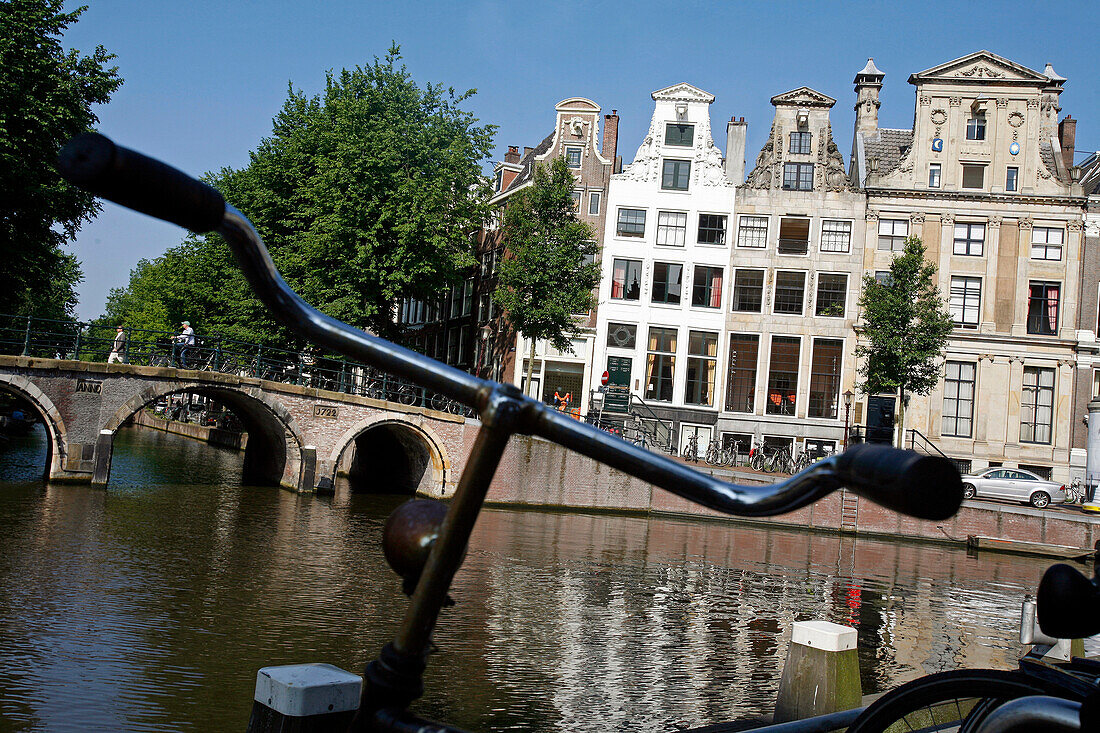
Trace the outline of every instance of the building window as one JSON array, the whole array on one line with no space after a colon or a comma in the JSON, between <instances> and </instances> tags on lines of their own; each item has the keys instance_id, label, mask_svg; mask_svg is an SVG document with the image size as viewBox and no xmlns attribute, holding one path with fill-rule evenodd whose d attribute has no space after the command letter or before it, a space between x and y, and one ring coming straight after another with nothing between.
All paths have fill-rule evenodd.
<instances>
[{"instance_id":1,"label":"building window","mask_svg":"<svg viewBox=\"0 0 1100 733\"><path fill-rule=\"evenodd\" d=\"M985 225L974 223L956 223L954 229L954 255L982 256L984 251L984 243Z\"/></svg>"},{"instance_id":2,"label":"building window","mask_svg":"<svg viewBox=\"0 0 1100 733\"><path fill-rule=\"evenodd\" d=\"M1018 189L1018 183L1019 171L1018 167L1008 167L1006 171L1006 183L1005 190L1008 192L1016 192Z\"/></svg>"},{"instance_id":3,"label":"building window","mask_svg":"<svg viewBox=\"0 0 1100 733\"><path fill-rule=\"evenodd\" d=\"M966 131L966 139L971 140L985 140L986 122L984 115L976 115L967 120Z\"/></svg>"},{"instance_id":4,"label":"building window","mask_svg":"<svg viewBox=\"0 0 1100 733\"><path fill-rule=\"evenodd\" d=\"M466 280L463 287L462 314L463 316L467 316L471 314L473 310L474 284L474 278L471 277Z\"/></svg>"},{"instance_id":5,"label":"building window","mask_svg":"<svg viewBox=\"0 0 1100 733\"><path fill-rule=\"evenodd\" d=\"M458 364L459 352L459 335L460 329L457 327L452 327L448 330L447 351L447 364Z\"/></svg>"},{"instance_id":6,"label":"building window","mask_svg":"<svg viewBox=\"0 0 1100 733\"><path fill-rule=\"evenodd\" d=\"M892 272L888 271L876 271L874 274L875 281L884 286L889 287L893 284L893 279Z\"/></svg>"},{"instance_id":7,"label":"building window","mask_svg":"<svg viewBox=\"0 0 1100 733\"><path fill-rule=\"evenodd\" d=\"M1034 227L1032 231L1031 250L1031 258L1043 260L1061 260L1064 237L1064 230L1058 228Z\"/></svg>"},{"instance_id":8,"label":"building window","mask_svg":"<svg viewBox=\"0 0 1100 733\"><path fill-rule=\"evenodd\" d=\"M737 246L749 248L765 248L767 240L768 218L755 216L741 216L739 224Z\"/></svg>"},{"instance_id":9,"label":"building window","mask_svg":"<svg viewBox=\"0 0 1100 733\"><path fill-rule=\"evenodd\" d=\"M657 245L684 246L686 237L686 228L687 214L682 212L673 212L659 211L658 218Z\"/></svg>"},{"instance_id":10,"label":"building window","mask_svg":"<svg viewBox=\"0 0 1100 733\"><path fill-rule=\"evenodd\" d=\"M794 254L799 255L808 253L809 227L811 221L807 218L788 218L784 217L780 221L778 248L778 254Z\"/></svg>"},{"instance_id":11,"label":"building window","mask_svg":"<svg viewBox=\"0 0 1100 733\"><path fill-rule=\"evenodd\" d=\"M565 154L567 165L571 168L580 168L581 166L583 148L579 147L575 147L571 146L566 148L566 156Z\"/></svg>"},{"instance_id":12,"label":"building window","mask_svg":"<svg viewBox=\"0 0 1100 733\"><path fill-rule=\"evenodd\" d=\"M844 317L845 309L847 293L847 274L841 274L819 273L817 279L817 288L815 310L815 316L834 317Z\"/></svg>"},{"instance_id":13,"label":"building window","mask_svg":"<svg viewBox=\"0 0 1100 733\"><path fill-rule=\"evenodd\" d=\"M725 238L727 219L726 215L710 214L699 214L699 220L697 242L701 244L721 245L725 245Z\"/></svg>"},{"instance_id":14,"label":"building window","mask_svg":"<svg viewBox=\"0 0 1100 733\"><path fill-rule=\"evenodd\" d=\"M625 237L643 237L645 230L646 211L642 209L620 208L618 212L617 228L616 232L618 236Z\"/></svg>"},{"instance_id":15,"label":"building window","mask_svg":"<svg viewBox=\"0 0 1100 733\"><path fill-rule=\"evenodd\" d=\"M908 219L880 219L878 232L877 249L881 251L903 251L908 232Z\"/></svg>"},{"instance_id":16,"label":"building window","mask_svg":"<svg viewBox=\"0 0 1100 733\"><path fill-rule=\"evenodd\" d=\"M850 248L852 225L851 221L825 219L822 223L822 230L820 244L821 252L835 252L848 253Z\"/></svg>"},{"instance_id":17,"label":"building window","mask_svg":"<svg viewBox=\"0 0 1100 733\"><path fill-rule=\"evenodd\" d=\"M790 137L789 154L811 154L811 146L812 134L809 132L791 132Z\"/></svg>"},{"instance_id":18,"label":"building window","mask_svg":"<svg viewBox=\"0 0 1100 733\"><path fill-rule=\"evenodd\" d=\"M730 334L729 373L725 409L734 412L753 413L754 403L759 343L759 336L752 334Z\"/></svg>"},{"instance_id":19,"label":"building window","mask_svg":"<svg viewBox=\"0 0 1100 733\"><path fill-rule=\"evenodd\" d=\"M692 286L692 306L711 308L721 308L723 268L697 265L694 270L694 274Z\"/></svg>"},{"instance_id":20,"label":"building window","mask_svg":"<svg viewBox=\"0 0 1100 733\"><path fill-rule=\"evenodd\" d=\"M588 211L589 215L596 216L600 214L601 192L594 191L589 193L589 204Z\"/></svg>"},{"instance_id":21,"label":"building window","mask_svg":"<svg viewBox=\"0 0 1100 733\"><path fill-rule=\"evenodd\" d=\"M929 165L928 187L933 188L939 188L941 184L941 164L937 163L933 163Z\"/></svg>"},{"instance_id":22,"label":"building window","mask_svg":"<svg viewBox=\"0 0 1100 733\"><path fill-rule=\"evenodd\" d=\"M1028 334L1051 335L1057 335L1060 284L1053 282L1031 281L1029 285L1029 297L1027 321L1027 330Z\"/></svg>"},{"instance_id":23,"label":"building window","mask_svg":"<svg viewBox=\"0 0 1100 733\"><path fill-rule=\"evenodd\" d=\"M670 146L689 147L693 146L693 132L694 128L693 124L669 123L666 126L665 144Z\"/></svg>"},{"instance_id":24,"label":"building window","mask_svg":"<svg viewBox=\"0 0 1100 733\"><path fill-rule=\"evenodd\" d=\"M1051 369L1024 366L1023 385L1021 400L1021 442L1048 444L1052 444L1052 427L1055 371Z\"/></svg>"},{"instance_id":25,"label":"building window","mask_svg":"<svg viewBox=\"0 0 1100 733\"><path fill-rule=\"evenodd\" d=\"M794 190L809 191L813 189L814 168L813 164L807 163L785 163L783 171L783 181L782 188L785 190Z\"/></svg>"},{"instance_id":26,"label":"building window","mask_svg":"<svg viewBox=\"0 0 1100 733\"><path fill-rule=\"evenodd\" d=\"M960 437L972 437L972 428L976 367L974 363L947 361L945 367L945 377L942 426L941 434L945 436Z\"/></svg>"},{"instance_id":27,"label":"building window","mask_svg":"<svg viewBox=\"0 0 1100 733\"><path fill-rule=\"evenodd\" d=\"M471 326L465 326L460 328L459 333L458 363L463 365L468 363L469 350L468 345L470 341L469 337L471 330Z\"/></svg>"},{"instance_id":28,"label":"building window","mask_svg":"<svg viewBox=\"0 0 1100 733\"><path fill-rule=\"evenodd\" d=\"M773 312L777 314L790 314L801 315L803 311L805 272L797 271L777 271L775 285L775 295Z\"/></svg>"},{"instance_id":29,"label":"building window","mask_svg":"<svg viewBox=\"0 0 1100 733\"><path fill-rule=\"evenodd\" d=\"M498 170L495 175L494 184L494 190L498 192L501 190L502 186L503 170Z\"/></svg>"},{"instance_id":30,"label":"building window","mask_svg":"<svg viewBox=\"0 0 1100 733\"><path fill-rule=\"evenodd\" d=\"M813 417L835 419L838 413L838 402L843 346L843 341L838 339L814 339L807 411L807 417Z\"/></svg>"},{"instance_id":31,"label":"building window","mask_svg":"<svg viewBox=\"0 0 1100 733\"><path fill-rule=\"evenodd\" d=\"M671 402L673 397L673 385L677 339L677 329L650 327L649 332L645 399Z\"/></svg>"},{"instance_id":32,"label":"building window","mask_svg":"<svg viewBox=\"0 0 1100 733\"><path fill-rule=\"evenodd\" d=\"M637 326L634 324L617 323L611 322L608 326L607 346L614 348L633 349L636 345Z\"/></svg>"},{"instance_id":33,"label":"building window","mask_svg":"<svg viewBox=\"0 0 1100 733\"><path fill-rule=\"evenodd\" d=\"M613 268L611 299L632 300L636 301L640 299L640 282L642 265L641 261L613 259Z\"/></svg>"},{"instance_id":34,"label":"building window","mask_svg":"<svg viewBox=\"0 0 1100 733\"><path fill-rule=\"evenodd\" d=\"M582 192L578 191L573 191L571 194L572 203L574 211L579 213L581 210L582 196Z\"/></svg>"},{"instance_id":35,"label":"building window","mask_svg":"<svg viewBox=\"0 0 1100 733\"><path fill-rule=\"evenodd\" d=\"M764 270L756 269L739 269L735 271L732 308L733 311L752 312L761 312L764 280Z\"/></svg>"},{"instance_id":36,"label":"building window","mask_svg":"<svg viewBox=\"0 0 1100 733\"><path fill-rule=\"evenodd\" d=\"M984 177L985 165L963 164L962 167L963 174L962 179L962 188L967 189L980 189L984 188Z\"/></svg>"},{"instance_id":37,"label":"building window","mask_svg":"<svg viewBox=\"0 0 1100 733\"><path fill-rule=\"evenodd\" d=\"M686 191L688 190L691 162L687 160L667 159L663 160L662 183L661 188L667 190Z\"/></svg>"},{"instance_id":38,"label":"building window","mask_svg":"<svg viewBox=\"0 0 1100 733\"><path fill-rule=\"evenodd\" d=\"M795 412L799 363L800 337L773 336L772 340L768 384L768 399L764 409L767 414L793 415Z\"/></svg>"},{"instance_id":39,"label":"building window","mask_svg":"<svg viewBox=\"0 0 1100 733\"><path fill-rule=\"evenodd\" d=\"M651 300L655 303L679 304L681 297L682 265L671 263L654 263L652 294Z\"/></svg>"},{"instance_id":40,"label":"building window","mask_svg":"<svg viewBox=\"0 0 1100 733\"><path fill-rule=\"evenodd\" d=\"M981 278L975 277L953 276L951 280L949 304L949 310L956 326L964 328L977 328L979 322L981 291Z\"/></svg>"},{"instance_id":41,"label":"building window","mask_svg":"<svg viewBox=\"0 0 1100 733\"><path fill-rule=\"evenodd\" d=\"M689 331L685 403L709 407L713 406L718 337L717 333L697 331Z\"/></svg>"},{"instance_id":42,"label":"building window","mask_svg":"<svg viewBox=\"0 0 1100 733\"><path fill-rule=\"evenodd\" d=\"M480 296L478 317L479 321L488 321L491 317L491 296L488 294L484 294Z\"/></svg>"}]
</instances>

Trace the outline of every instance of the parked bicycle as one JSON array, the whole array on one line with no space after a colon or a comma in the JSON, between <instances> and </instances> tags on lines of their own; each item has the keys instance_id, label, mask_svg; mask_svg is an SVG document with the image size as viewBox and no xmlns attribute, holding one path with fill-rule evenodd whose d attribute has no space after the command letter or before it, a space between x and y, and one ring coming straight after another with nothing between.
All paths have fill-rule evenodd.
<instances>
[{"instance_id":1,"label":"parked bicycle","mask_svg":"<svg viewBox=\"0 0 1100 733\"><path fill-rule=\"evenodd\" d=\"M451 603L449 588L465 556L468 542L496 469L513 433L542 437L717 512L748 517L774 516L803 508L842 487L900 512L936 522L952 516L962 503L962 485L957 469L947 459L861 443L784 481L766 485L731 485L666 457L640 449L523 395L517 388L482 379L344 324L313 309L286 285L254 228L240 212L226 204L217 191L163 164L115 145L99 134L84 134L68 144L58 165L69 182L121 204L176 223L200 233L217 231L235 254L250 285L275 316L308 342L322 343L337 353L404 377L478 410L484 417L452 499L447 506L411 502L398 509L400 516L384 534L385 554L413 597L393 642L385 646L364 672L361 699L351 731L407 731L443 728L406 710L423 692L423 672L438 639L434 634L442 608ZM688 449L698 451L694 435Z\"/></svg>"},{"instance_id":2,"label":"parked bicycle","mask_svg":"<svg viewBox=\"0 0 1100 733\"><path fill-rule=\"evenodd\" d=\"M686 461L697 462L698 460L698 437L696 433L692 433L689 437L687 444L684 449L683 456Z\"/></svg>"}]
</instances>

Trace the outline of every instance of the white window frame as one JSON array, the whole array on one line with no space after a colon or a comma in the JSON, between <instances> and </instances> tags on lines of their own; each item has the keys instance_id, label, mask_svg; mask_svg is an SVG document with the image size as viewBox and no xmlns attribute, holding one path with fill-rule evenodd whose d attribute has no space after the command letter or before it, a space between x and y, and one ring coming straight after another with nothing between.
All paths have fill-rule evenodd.
<instances>
[{"instance_id":1,"label":"white window frame","mask_svg":"<svg viewBox=\"0 0 1100 733\"><path fill-rule=\"evenodd\" d=\"M986 222L974 222L962 221L954 223L953 232L953 254L960 256L972 256L979 257L984 256L984 247L987 230ZM975 231L980 231L980 239L974 237Z\"/></svg>"},{"instance_id":2,"label":"white window frame","mask_svg":"<svg viewBox=\"0 0 1100 733\"><path fill-rule=\"evenodd\" d=\"M739 248L766 249L768 237L769 220L769 216L741 215L738 220L738 229L736 246ZM744 243L749 240L741 235L747 232L753 232L752 242L760 241L760 244L750 243ZM756 234L761 228L758 223L763 222L762 230L762 236ZM747 220L753 220L748 222L746 227Z\"/></svg>"},{"instance_id":3,"label":"white window frame","mask_svg":"<svg viewBox=\"0 0 1100 733\"><path fill-rule=\"evenodd\" d=\"M801 317L805 315L806 308L807 270L787 269L780 269L775 271L772 284L772 314L782 316L797 316ZM798 313L792 312L780 312L776 310L778 302L777 294L779 275L790 273L797 273L802 275L802 294Z\"/></svg>"},{"instance_id":4,"label":"white window frame","mask_svg":"<svg viewBox=\"0 0 1100 733\"><path fill-rule=\"evenodd\" d=\"M590 191L589 196L588 214L591 216L598 216L600 212L602 193L601 191Z\"/></svg>"},{"instance_id":5,"label":"white window frame","mask_svg":"<svg viewBox=\"0 0 1100 733\"><path fill-rule=\"evenodd\" d=\"M853 226L852 220L832 219L823 219L819 239L819 251L823 252L838 253L846 253L850 252ZM831 234L838 234L842 233L847 235L843 248L835 248L831 245L826 247L826 233ZM847 229L846 231L839 230L833 231L826 229L829 224L838 225L846 225Z\"/></svg>"},{"instance_id":6,"label":"white window frame","mask_svg":"<svg viewBox=\"0 0 1100 733\"><path fill-rule=\"evenodd\" d=\"M977 276L961 275L951 276L950 284L949 307L955 327L969 329L977 329L980 323L981 315L982 278ZM977 282L977 296L973 295L971 286ZM972 320L968 320L968 314L972 314ZM958 280L959 285L955 285Z\"/></svg>"},{"instance_id":7,"label":"white window frame","mask_svg":"<svg viewBox=\"0 0 1100 733\"><path fill-rule=\"evenodd\" d=\"M1061 261L1063 249L1065 244L1065 229L1058 227L1034 226L1032 230L1030 259L1039 260ZM1053 233L1057 233L1058 242L1052 242L1050 238ZM1057 256L1050 256L1053 252ZM1039 238L1041 232L1042 239Z\"/></svg>"},{"instance_id":8,"label":"white window frame","mask_svg":"<svg viewBox=\"0 0 1100 733\"><path fill-rule=\"evenodd\" d=\"M582 167L583 159L583 146L571 146L565 146L565 158L567 165L570 169L579 169ZM575 165L570 161L574 153L576 156L576 163Z\"/></svg>"},{"instance_id":9,"label":"white window frame","mask_svg":"<svg viewBox=\"0 0 1100 733\"><path fill-rule=\"evenodd\" d=\"M879 218L876 247L877 251L888 251L899 252L904 251L904 243L909 235L909 219ZM890 243L891 247L883 247L884 236ZM900 247L893 246L900 243Z\"/></svg>"},{"instance_id":10,"label":"white window frame","mask_svg":"<svg viewBox=\"0 0 1100 733\"><path fill-rule=\"evenodd\" d=\"M658 210L656 245L683 248L686 242L687 221L688 217L686 212L678 211ZM672 224L668 221L676 217L681 223ZM668 241L671 235L672 241Z\"/></svg>"}]
</instances>

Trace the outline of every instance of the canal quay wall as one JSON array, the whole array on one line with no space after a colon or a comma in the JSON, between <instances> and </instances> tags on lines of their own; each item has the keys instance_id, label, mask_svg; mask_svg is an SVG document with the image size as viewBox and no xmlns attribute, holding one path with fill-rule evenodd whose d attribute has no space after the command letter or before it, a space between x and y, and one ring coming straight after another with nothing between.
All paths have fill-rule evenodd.
<instances>
[{"instance_id":1,"label":"canal quay wall","mask_svg":"<svg viewBox=\"0 0 1100 733\"><path fill-rule=\"evenodd\" d=\"M157 417L146 410L141 410L133 415L131 422L133 425L161 431L196 439L213 445L242 451L246 449L248 438L247 433L226 430L215 427L197 425L192 423L170 420Z\"/></svg>"},{"instance_id":2,"label":"canal quay wall","mask_svg":"<svg viewBox=\"0 0 1100 733\"><path fill-rule=\"evenodd\" d=\"M1029 507L966 502L952 519L935 522L904 516L841 489L807 507L777 517L735 518L699 505L547 441L529 436L515 436L506 450L487 497L489 504L691 517L878 537L895 537L953 544L966 543L969 536L998 538L1012 542L1076 548L1089 553L1100 538L1100 520L1065 509L1033 509ZM744 484L766 485L777 479L753 473L722 470L710 472L722 479ZM695 467L706 472L706 466Z\"/></svg>"}]
</instances>

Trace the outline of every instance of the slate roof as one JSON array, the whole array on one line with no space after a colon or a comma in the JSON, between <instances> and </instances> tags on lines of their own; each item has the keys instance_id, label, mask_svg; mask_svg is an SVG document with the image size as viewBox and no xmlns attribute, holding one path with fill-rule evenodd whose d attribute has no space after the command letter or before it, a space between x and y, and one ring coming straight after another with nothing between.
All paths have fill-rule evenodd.
<instances>
[{"instance_id":1,"label":"slate roof","mask_svg":"<svg viewBox=\"0 0 1100 733\"><path fill-rule=\"evenodd\" d=\"M1086 195L1100 194L1100 152L1094 152L1080 164L1081 174L1080 181Z\"/></svg>"},{"instance_id":2,"label":"slate roof","mask_svg":"<svg viewBox=\"0 0 1100 733\"><path fill-rule=\"evenodd\" d=\"M913 130L879 128L875 135L863 135L864 157L868 160L873 157L879 159L878 174L882 175L888 173L898 166L911 145L913 138Z\"/></svg>"},{"instance_id":3,"label":"slate roof","mask_svg":"<svg viewBox=\"0 0 1100 733\"><path fill-rule=\"evenodd\" d=\"M514 189L532 180L534 173L534 165L537 157L547 152L551 148L555 135L552 131L544 140L529 153L522 158L520 162L523 167L521 171L513 181L508 188Z\"/></svg>"}]
</instances>

